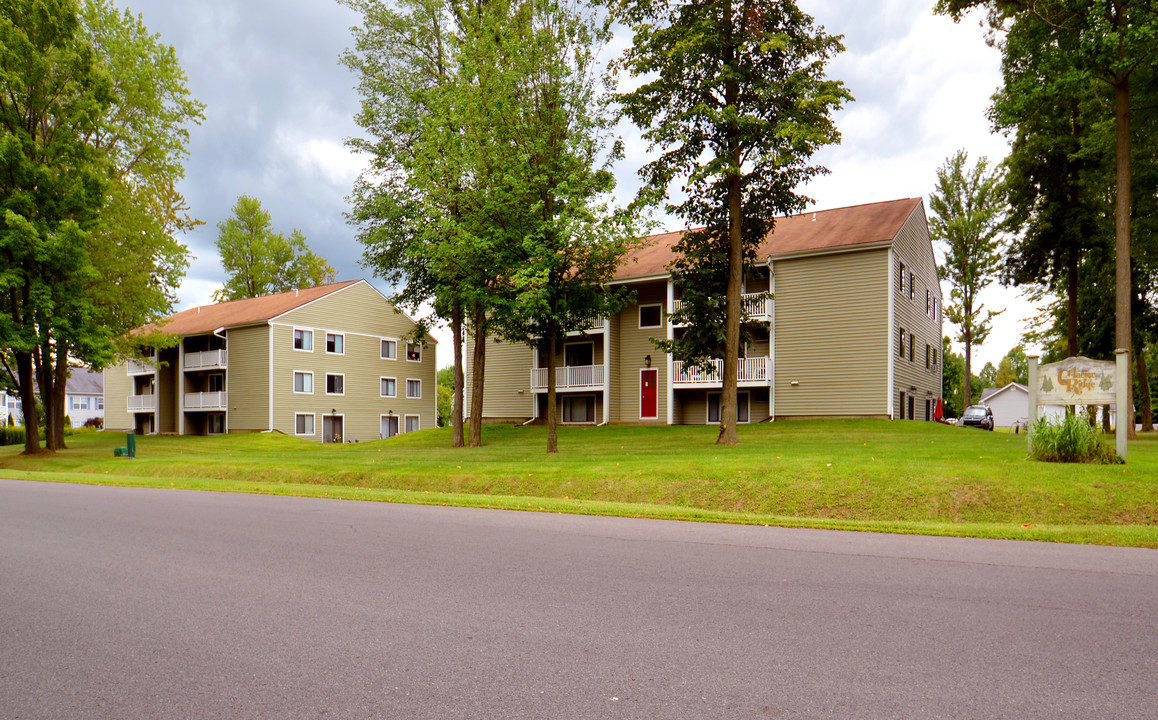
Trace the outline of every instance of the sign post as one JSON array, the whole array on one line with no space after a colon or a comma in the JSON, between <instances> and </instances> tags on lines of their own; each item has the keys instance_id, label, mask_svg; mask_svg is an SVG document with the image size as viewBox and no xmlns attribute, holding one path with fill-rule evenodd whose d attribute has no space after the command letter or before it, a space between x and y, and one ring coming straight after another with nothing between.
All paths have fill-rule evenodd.
<instances>
[{"instance_id":1,"label":"sign post","mask_svg":"<svg viewBox=\"0 0 1158 720\"><path fill-rule=\"evenodd\" d=\"M1116 450L1122 461L1126 461L1128 428L1125 423L1134 421L1132 409L1126 406L1129 377L1127 361L1128 351L1117 349L1115 362L1093 360L1085 357L1071 357L1055 363L1039 365L1036 357L1028 358L1030 397L1029 420L1030 430L1028 440L1030 453L1033 449L1033 435L1040 405L1103 405L1117 403Z\"/></svg>"}]
</instances>

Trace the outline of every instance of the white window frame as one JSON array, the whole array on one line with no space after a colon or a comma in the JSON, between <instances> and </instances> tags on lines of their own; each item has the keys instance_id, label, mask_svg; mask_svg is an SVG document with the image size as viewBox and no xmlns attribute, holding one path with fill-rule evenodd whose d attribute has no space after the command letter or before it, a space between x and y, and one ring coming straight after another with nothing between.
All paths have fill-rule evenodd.
<instances>
[{"instance_id":1,"label":"white window frame","mask_svg":"<svg viewBox=\"0 0 1158 720\"><path fill-rule=\"evenodd\" d=\"M406 399L422 399L422 383L421 379L407 378L406 381ZM410 382L414 382L418 384L418 395L411 396L410 391Z\"/></svg>"},{"instance_id":2,"label":"white window frame","mask_svg":"<svg viewBox=\"0 0 1158 720\"><path fill-rule=\"evenodd\" d=\"M314 375L313 371L293 370L293 382L292 386L294 394L304 394L313 395L315 386L314 379ZM303 390L301 391L297 390L297 386L296 379L298 375L309 376L310 378L310 390L308 391Z\"/></svg>"},{"instance_id":3,"label":"white window frame","mask_svg":"<svg viewBox=\"0 0 1158 720\"><path fill-rule=\"evenodd\" d=\"M720 396L719 404L722 412L722 391L712 391L705 394L705 424L710 425L720 425L719 421L712 421L710 418L710 397L714 395ZM752 408L751 392L744 390L737 390L737 412L739 408L739 397L742 395L747 398L747 413L748 419L744 420L737 420L737 424L751 424Z\"/></svg>"},{"instance_id":4,"label":"white window frame","mask_svg":"<svg viewBox=\"0 0 1158 720\"><path fill-rule=\"evenodd\" d=\"M326 379L326 387L325 394L328 396L344 396L344 387L345 373L332 373L328 372L325 373ZM342 392L330 392L329 387L329 377L340 377L342 385Z\"/></svg>"},{"instance_id":5,"label":"white window frame","mask_svg":"<svg viewBox=\"0 0 1158 720\"><path fill-rule=\"evenodd\" d=\"M380 359L391 360L397 360L398 340L393 338L380 338ZM393 357L388 357L381 354L381 345L386 343L389 343L393 345Z\"/></svg>"},{"instance_id":6,"label":"white window frame","mask_svg":"<svg viewBox=\"0 0 1158 720\"><path fill-rule=\"evenodd\" d=\"M314 352L314 329L293 327L292 332L292 341L293 350L297 352ZM310 337L310 348L308 349L296 347L296 334L300 332L303 333L308 333Z\"/></svg>"},{"instance_id":7,"label":"white window frame","mask_svg":"<svg viewBox=\"0 0 1158 720\"><path fill-rule=\"evenodd\" d=\"M344 355L345 342L345 333L331 332L325 332L326 342L326 353L336 355ZM329 348L329 338L332 336L341 338L341 344L342 348L341 351L331 351Z\"/></svg>"},{"instance_id":8,"label":"white window frame","mask_svg":"<svg viewBox=\"0 0 1158 720\"><path fill-rule=\"evenodd\" d=\"M598 413L598 399L595 394L588 393L580 394L572 394L568 393L560 396L559 420L561 424L570 425L596 425ZM568 401L574 401L581 399L591 399L592 407L591 419L588 421L576 421L566 420L564 408Z\"/></svg>"},{"instance_id":9,"label":"white window frame","mask_svg":"<svg viewBox=\"0 0 1158 720\"><path fill-rule=\"evenodd\" d=\"M899 292L904 294L906 287L905 285L906 281L906 267L903 262L899 262Z\"/></svg>"},{"instance_id":10,"label":"white window frame","mask_svg":"<svg viewBox=\"0 0 1158 720\"><path fill-rule=\"evenodd\" d=\"M424 345L421 343L417 343L407 342L406 347L406 362L421 363L424 352ZM415 346L418 350L418 359L410 359L410 348Z\"/></svg>"},{"instance_id":11,"label":"white window frame","mask_svg":"<svg viewBox=\"0 0 1158 720\"><path fill-rule=\"evenodd\" d=\"M300 437L313 437L317 435L316 413L308 412L295 412L295 428L294 435ZM297 419L300 417L310 417L310 424L312 428L312 432L304 433L299 433L298 428Z\"/></svg>"},{"instance_id":12,"label":"white window frame","mask_svg":"<svg viewBox=\"0 0 1158 720\"><path fill-rule=\"evenodd\" d=\"M663 327L663 320L664 310L663 303L649 303L647 304L641 304L638 306L637 319L637 329L655 329ZM654 325L642 325L642 312L644 308L649 308L651 307L658 307L660 311L658 324Z\"/></svg>"},{"instance_id":13,"label":"white window frame","mask_svg":"<svg viewBox=\"0 0 1158 720\"><path fill-rule=\"evenodd\" d=\"M416 414L407 414L403 416L402 425L399 430L399 434L402 434L410 432L416 432L421 430L421 416ZM417 422L417 427L413 430L406 429L411 418L414 418Z\"/></svg>"},{"instance_id":14,"label":"white window frame","mask_svg":"<svg viewBox=\"0 0 1158 720\"><path fill-rule=\"evenodd\" d=\"M380 376L380 397L389 398L397 398L397 378L389 376ZM382 381L386 380L391 380L394 384L394 394L384 394L381 389Z\"/></svg>"},{"instance_id":15,"label":"white window frame","mask_svg":"<svg viewBox=\"0 0 1158 720\"><path fill-rule=\"evenodd\" d=\"M585 346L590 346L591 364L592 367L597 364L595 360L594 341L580 341L576 342L563 342L563 367L588 367L586 366L571 366L567 365L567 350Z\"/></svg>"}]
</instances>

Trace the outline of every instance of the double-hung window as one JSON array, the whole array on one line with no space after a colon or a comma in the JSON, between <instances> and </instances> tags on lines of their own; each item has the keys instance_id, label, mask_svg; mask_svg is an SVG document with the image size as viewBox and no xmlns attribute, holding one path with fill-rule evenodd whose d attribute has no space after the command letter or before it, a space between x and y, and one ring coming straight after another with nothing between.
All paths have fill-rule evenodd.
<instances>
[{"instance_id":1,"label":"double-hung window","mask_svg":"<svg viewBox=\"0 0 1158 720\"><path fill-rule=\"evenodd\" d=\"M295 350L309 351L313 351L313 332L310 330L296 329L293 332L293 346Z\"/></svg>"},{"instance_id":2,"label":"double-hung window","mask_svg":"<svg viewBox=\"0 0 1158 720\"><path fill-rule=\"evenodd\" d=\"M305 394L313 394L313 372L306 372L298 371L294 373L293 385L294 393Z\"/></svg>"}]
</instances>

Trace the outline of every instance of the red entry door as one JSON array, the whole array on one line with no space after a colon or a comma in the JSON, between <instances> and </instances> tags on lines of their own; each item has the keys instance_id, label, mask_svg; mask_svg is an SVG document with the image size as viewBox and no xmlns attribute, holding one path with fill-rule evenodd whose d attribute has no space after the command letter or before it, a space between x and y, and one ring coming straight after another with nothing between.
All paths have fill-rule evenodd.
<instances>
[{"instance_id":1,"label":"red entry door","mask_svg":"<svg viewBox=\"0 0 1158 720\"><path fill-rule=\"evenodd\" d=\"M658 369L642 369L641 374L641 390L640 413L641 419L656 419L658 415Z\"/></svg>"}]
</instances>

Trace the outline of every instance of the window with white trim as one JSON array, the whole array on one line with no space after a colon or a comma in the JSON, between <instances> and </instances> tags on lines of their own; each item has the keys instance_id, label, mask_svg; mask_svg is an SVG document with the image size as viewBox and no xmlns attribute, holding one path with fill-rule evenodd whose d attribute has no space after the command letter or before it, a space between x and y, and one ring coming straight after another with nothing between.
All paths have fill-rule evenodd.
<instances>
[{"instance_id":1,"label":"window with white trim","mask_svg":"<svg viewBox=\"0 0 1158 720\"><path fill-rule=\"evenodd\" d=\"M408 433L419 431L421 428L420 415L405 415L405 427L404 431Z\"/></svg>"},{"instance_id":2,"label":"window with white trim","mask_svg":"<svg viewBox=\"0 0 1158 720\"><path fill-rule=\"evenodd\" d=\"M421 362L422 348L421 344L413 343L407 343L406 360L412 362Z\"/></svg>"},{"instance_id":3,"label":"window with white trim","mask_svg":"<svg viewBox=\"0 0 1158 720\"><path fill-rule=\"evenodd\" d=\"M344 354L344 335L339 333L326 333L326 352L333 354Z\"/></svg>"},{"instance_id":4,"label":"window with white trim","mask_svg":"<svg viewBox=\"0 0 1158 720\"><path fill-rule=\"evenodd\" d=\"M397 355L397 341L388 339L381 339L381 359L396 359Z\"/></svg>"},{"instance_id":5,"label":"window with white trim","mask_svg":"<svg viewBox=\"0 0 1158 720\"><path fill-rule=\"evenodd\" d=\"M294 393L305 394L313 394L313 372L295 371L293 381Z\"/></svg>"},{"instance_id":6,"label":"window with white trim","mask_svg":"<svg viewBox=\"0 0 1158 720\"><path fill-rule=\"evenodd\" d=\"M315 435L315 415L312 413L295 413L295 434L302 436L310 436Z\"/></svg>"},{"instance_id":7,"label":"window with white trim","mask_svg":"<svg viewBox=\"0 0 1158 720\"><path fill-rule=\"evenodd\" d=\"M396 379L392 377L380 377L380 397L396 397Z\"/></svg>"},{"instance_id":8,"label":"window with white trim","mask_svg":"<svg viewBox=\"0 0 1158 720\"><path fill-rule=\"evenodd\" d=\"M295 350L308 351L313 351L313 330L293 329L293 347Z\"/></svg>"},{"instance_id":9,"label":"window with white trim","mask_svg":"<svg viewBox=\"0 0 1158 720\"><path fill-rule=\"evenodd\" d=\"M344 395L344 374L326 374L326 395Z\"/></svg>"},{"instance_id":10,"label":"window with white trim","mask_svg":"<svg viewBox=\"0 0 1158 720\"><path fill-rule=\"evenodd\" d=\"M904 293L905 287L906 268L903 262L899 262L898 284L898 288L899 292Z\"/></svg>"},{"instance_id":11,"label":"window with white trim","mask_svg":"<svg viewBox=\"0 0 1158 720\"><path fill-rule=\"evenodd\" d=\"M639 320L638 327L641 329L662 327L662 304L639 305Z\"/></svg>"},{"instance_id":12,"label":"window with white trim","mask_svg":"<svg viewBox=\"0 0 1158 720\"><path fill-rule=\"evenodd\" d=\"M914 274L910 271L908 276L909 284L909 299L914 301L915 297L915 278Z\"/></svg>"},{"instance_id":13,"label":"window with white trim","mask_svg":"<svg viewBox=\"0 0 1158 720\"><path fill-rule=\"evenodd\" d=\"M421 399L421 380L417 379L407 379L406 384L406 397L412 399Z\"/></svg>"},{"instance_id":14,"label":"window with white trim","mask_svg":"<svg viewBox=\"0 0 1158 720\"><path fill-rule=\"evenodd\" d=\"M905 329L901 328L899 329L898 348L898 353L899 357L904 358L905 356L905 349L906 337L907 335Z\"/></svg>"}]
</instances>

